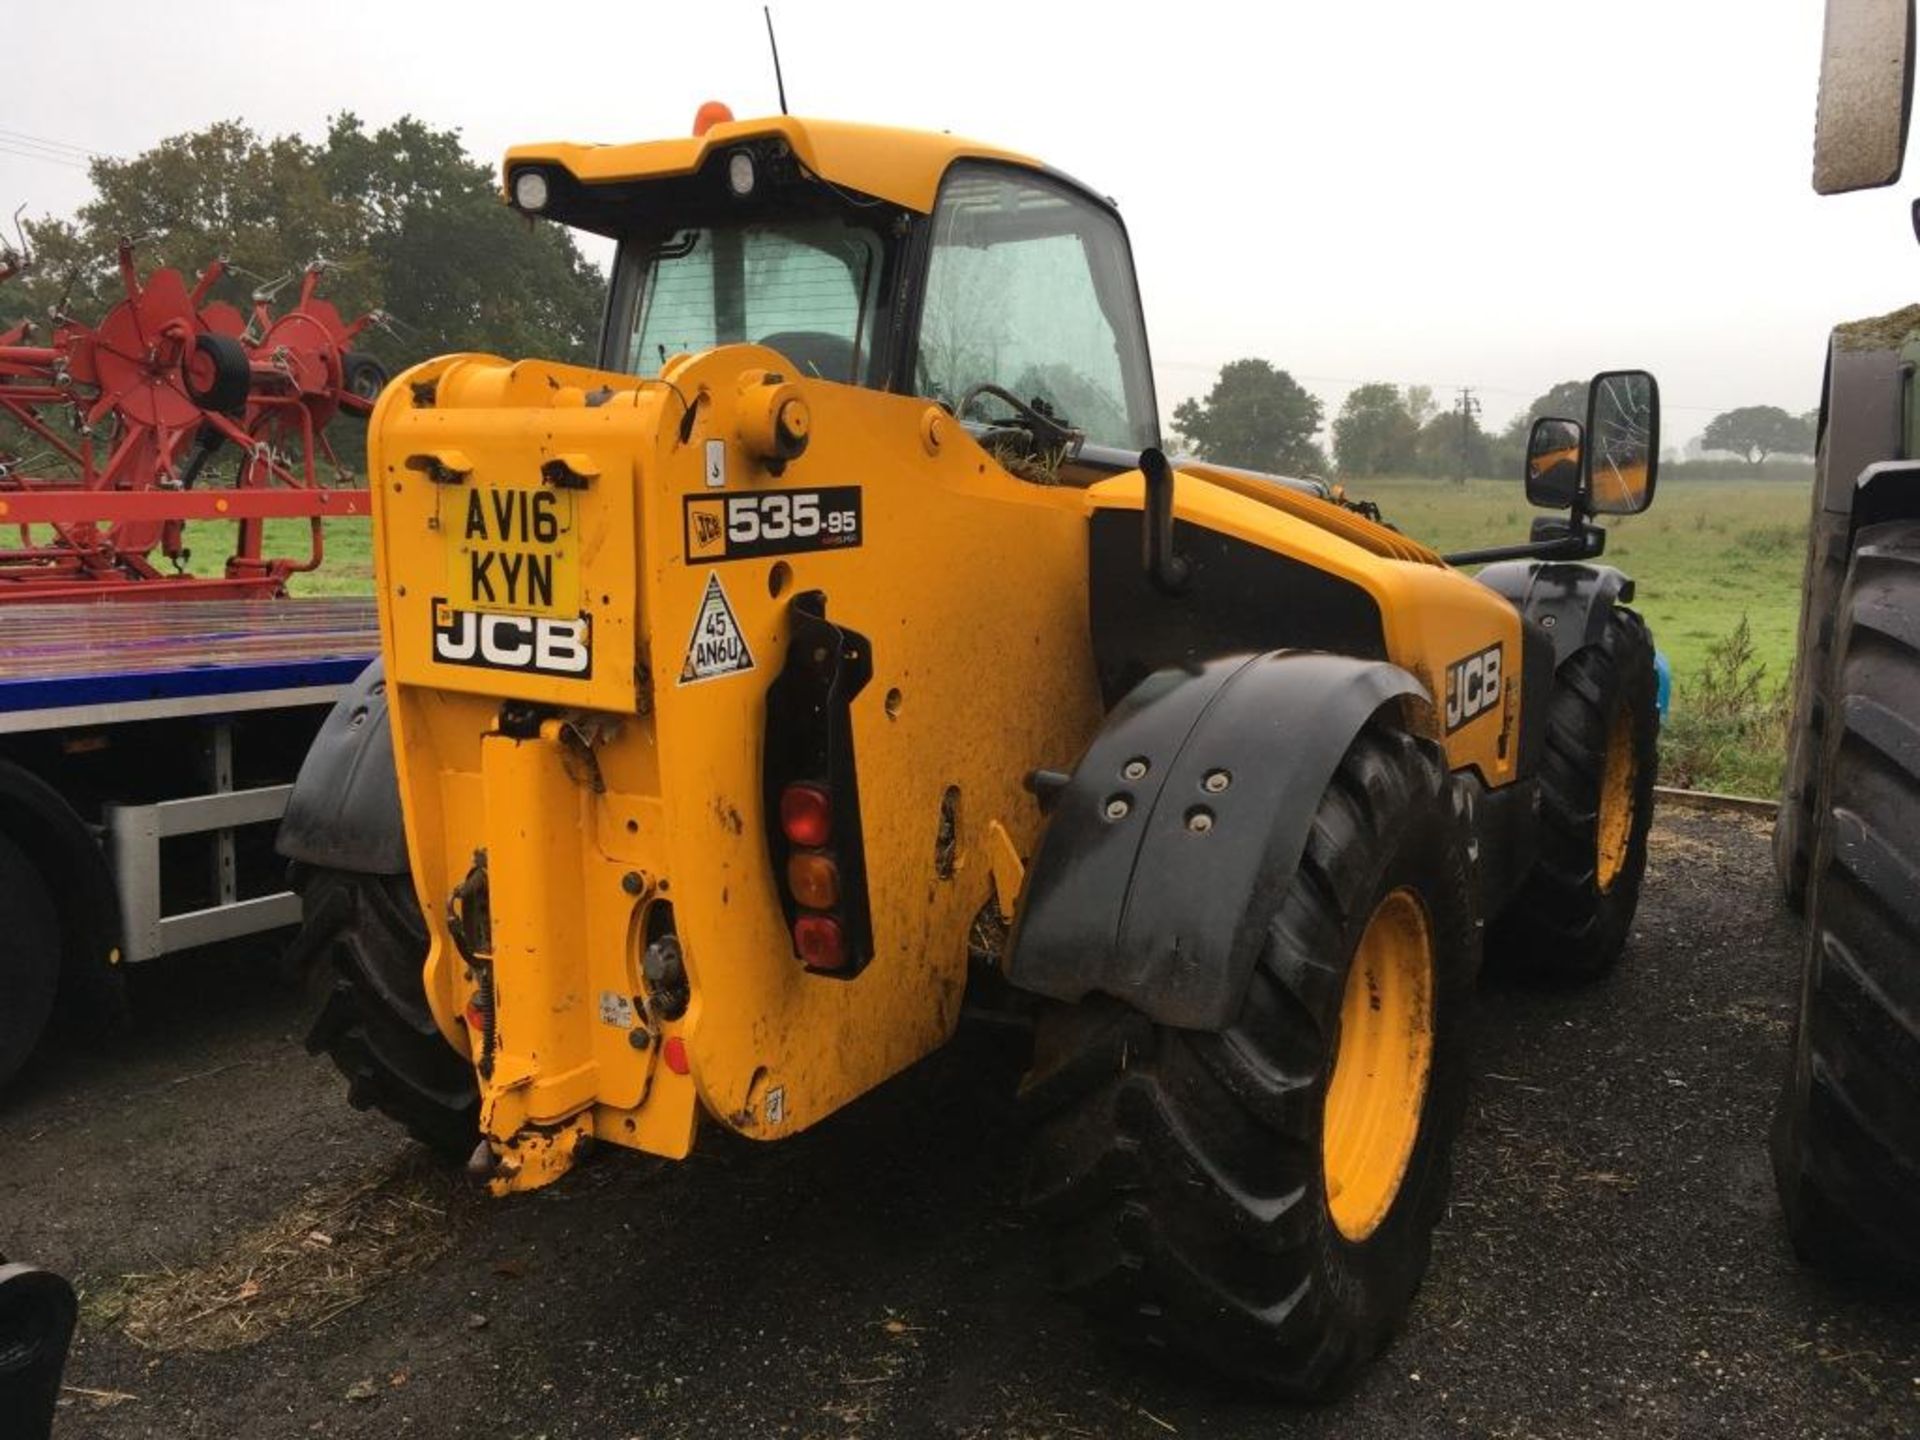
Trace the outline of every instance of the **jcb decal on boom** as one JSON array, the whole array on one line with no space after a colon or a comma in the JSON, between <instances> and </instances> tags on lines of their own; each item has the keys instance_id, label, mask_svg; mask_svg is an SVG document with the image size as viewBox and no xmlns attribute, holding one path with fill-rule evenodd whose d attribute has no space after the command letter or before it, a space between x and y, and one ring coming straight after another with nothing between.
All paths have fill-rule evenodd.
<instances>
[{"instance_id":1,"label":"jcb decal on boom","mask_svg":"<svg viewBox=\"0 0 1920 1440\"><path fill-rule=\"evenodd\" d=\"M587 615L565 618L461 609L440 598L433 599L433 657L439 663L587 679L591 673L590 619Z\"/></svg>"},{"instance_id":2,"label":"jcb decal on boom","mask_svg":"<svg viewBox=\"0 0 1920 1440\"><path fill-rule=\"evenodd\" d=\"M816 489L741 493L721 496L687 495L683 501L686 554L689 561L745 559L818 550L856 547L862 543L861 490L856 485Z\"/></svg>"},{"instance_id":3,"label":"jcb decal on boom","mask_svg":"<svg viewBox=\"0 0 1920 1440\"><path fill-rule=\"evenodd\" d=\"M1491 709L1498 703L1501 693L1503 666L1502 646L1498 644L1449 665L1446 672L1445 727L1449 733Z\"/></svg>"}]
</instances>

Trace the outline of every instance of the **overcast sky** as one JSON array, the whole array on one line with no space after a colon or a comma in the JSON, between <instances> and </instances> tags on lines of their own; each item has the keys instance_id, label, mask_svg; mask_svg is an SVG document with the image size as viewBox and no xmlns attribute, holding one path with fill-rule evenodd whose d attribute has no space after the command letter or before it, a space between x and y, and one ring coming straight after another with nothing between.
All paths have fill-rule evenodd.
<instances>
[{"instance_id":1,"label":"overcast sky","mask_svg":"<svg viewBox=\"0 0 1920 1440\"><path fill-rule=\"evenodd\" d=\"M1027 151L1117 198L1135 243L1163 410L1207 386L1223 361L1258 354L1291 371L1335 408L1350 384L1372 379L1478 388L1494 425L1556 380L1615 365L1645 365L1659 374L1674 444L1733 404L1813 407L1829 323L1898 307L1912 297L1917 265L1904 187L1818 201L1808 186L1821 0L1614 0L1607 4L1491 0L1067 5L986 1L943 7L780 0L774 11L794 113L954 131ZM67 214L89 191L69 147L123 155L220 118L317 136L329 114L348 108L375 125L407 112L462 132L472 152L492 162L509 142L558 138L616 141L684 134L700 101L720 97L742 118L777 108L758 4L524 6L205 1L179 10L107 0L89 7L83 32L62 5L9 5L0 111L0 205Z\"/></svg>"}]
</instances>

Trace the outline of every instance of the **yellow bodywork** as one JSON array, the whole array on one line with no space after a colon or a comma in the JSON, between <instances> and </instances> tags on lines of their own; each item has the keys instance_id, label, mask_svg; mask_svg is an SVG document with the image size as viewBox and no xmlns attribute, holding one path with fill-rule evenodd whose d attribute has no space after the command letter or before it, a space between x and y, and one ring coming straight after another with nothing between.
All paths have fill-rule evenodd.
<instances>
[{"instance_id":1,"label":"yellow bodywork","mask_svg":"<svg viewBox=\"0 0 1920 1440\"><path fill-rule=\"evenodd\" d=\"M959 1018L970 925L995 891L1009 904L1042 819L1021 778L1036 766L1070 767L1102 720L1088 634L1088 520L1093 509L1140 507L1138 472L1082 489L1032 484L1010 475L943 411L919 400L813 380L770 383L784 363L768 350L735 346L676 361L659 380L467 355L430 362L387 389L371 424L382 624L409 847L431 941L426 990L445 1038L473 1055L465 1017L476 987L445 922L450 895L483 851L490 883L497 1050L482 1084L482 1125L502 1159L496 1189L537 1186L565 1171L586 1135L671 1157L687 1154L702 1112L746 1135L771 1138L806 1127L943 1043ZM788 600L806 589L826 592L831 616L872 638L874 676L852 705L876 954L850 982L808 974L796 961L772 879L760 782L766 687L785 659ZM1420 722L1440 735L1441 665L1494 643L1517 656L1517 612L1401 536L1312 497L1195 466L1176 485L1176 517L1283 552L1363 586L1379 603L1389 652L1437 697ZM443 662L432 642L475 543L461 517L529 503L564 480L552 584L503 614L529 616L574 606L590 625L592 673L559 678ZM683 498L852 482L862 485L864 543L857 547L730 562L710 559ZM677 1020L649 1021L641 965L651 907L668 903L683 947L692 1003ZM1499 786L1514 776L1517 686L1504 686L1504 704L1445 737L1450 759ZM716 576L751 667L689 680L689 655ZM802 401L811 444L776 477L764 457L768 394ZM951 864L936 857L948 787L958 792ZM533 726L502 727L503 701L550 706ZM708 485L718 454L724 489Z\"/></svg>"},{"instance_id":2,"label":"yellow bodywork","mask_svg":"<svg viewBox=\"0 0 1920 1440\"><path fill-rule=\"evenodd\" d=\"M524 164L555 164L587 184L667 178L695 173L712 153L751 139L780 136L809 171L838 186L874 196L923 214L931 211L944 173L954 161L965 158L998 160L1032 167L1038 163L1016 152L948 135L844 122L777 116L720 123L698 136L613 145L588 145L558 142L519 145L508 150L503 167L507 173Z\"/></svg>"}]
</instances>

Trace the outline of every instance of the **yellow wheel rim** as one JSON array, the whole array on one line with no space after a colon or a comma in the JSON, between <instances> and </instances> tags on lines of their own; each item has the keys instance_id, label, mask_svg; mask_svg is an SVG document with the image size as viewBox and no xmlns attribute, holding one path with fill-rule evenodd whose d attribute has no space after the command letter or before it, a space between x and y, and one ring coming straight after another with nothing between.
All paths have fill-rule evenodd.
<instances>
[{"instance_id":1,"label":"yellow wheel rim","mask_svg":"<svg viewBox=\"0 0 1920 1440\"><path fill-rule=\"evenodd\" d=\"M1413 890L1403 887L1390 892L1374 910L1350 964L1342 1007L1339 1040L1323 1116L1323 1166L1329 1212L1340 1233L1350 1241L1363 1241L1382 1223L1395 1201L1417 1140L1431 1066L1433 1039L1433 949L1430 922L1425 907Z\"/></svg>"},{"instance_id":2,"label":"yellow wheel rim","mask_svg":"<svg viewBox=\"0 0 1920 1440\"><path fill-rule=\"evenodd\" d=\"M1625 866L1633 825L1637 771L1632 714L1624 702L1616 710L1610 728L1601 781L1596 830L1596 876L1599 892L1607 894Z\"/></svg>"}]
</instances>

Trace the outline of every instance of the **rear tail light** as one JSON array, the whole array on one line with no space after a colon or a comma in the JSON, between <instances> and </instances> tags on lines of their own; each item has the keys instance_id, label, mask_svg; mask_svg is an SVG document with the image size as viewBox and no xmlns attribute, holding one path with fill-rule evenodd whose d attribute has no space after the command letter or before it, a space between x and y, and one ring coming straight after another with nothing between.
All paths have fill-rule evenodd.
<instances>
[{"instance_id":1,"label":"rear tail light","mask_svg":"<svg viewBox=\"0 0 1920 1440\"><path fill-rule=\"evenodd\" d=\"M817 910L831 910L838 904L840 890L838 872L831 858L823 854L796 852L788 859L787 872L788 887L794 898L800 905Z\"/></svg>"},{"instance_id":2,"label":"rear tail light","mask_svg":"<svg viewBox=\"0 0 1920 1440\"><path fill-rule=\"evenodd\" d=\"M836 971L846 967L847 957L844 933L838 919L825 915L803 915L795 921L793 929L795 948L801 960L810 970Z\"/></svg>"},{"instance_id":3,"label":"rear tail light","mask_svg":"<svg viewBox=\"0 0 1920 1440\"><path fill-rule=\"evenodd\" d=\"M789 630L785 662L767 690L762 779L763 813L774 886L796 958L812 973L847 981L860 974L874 953L851 704L873 678L872 649L865 636L827 620L825 593L807 590L792 597L787 606Z\"/></svg>"},{"instance_id":4,"label":"rear tail light","mask_svg":"<svg viewBox=\"0 0 1920 1440\"><path fill-rule=\"evenodd\" d=\"M825 789L811 784L797 783L786 786L780 797L780 823L786 838L794 845L812 848L826 846L832 835L832 799Z\"/></svg>"}]
</instances>

